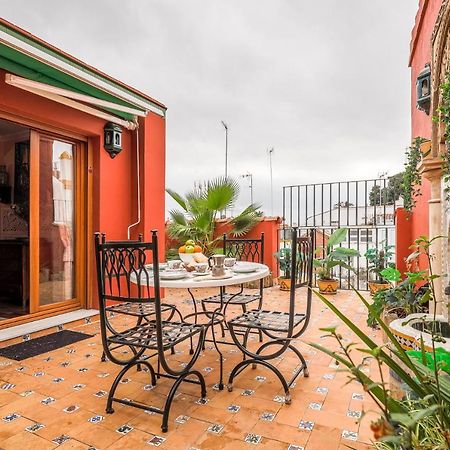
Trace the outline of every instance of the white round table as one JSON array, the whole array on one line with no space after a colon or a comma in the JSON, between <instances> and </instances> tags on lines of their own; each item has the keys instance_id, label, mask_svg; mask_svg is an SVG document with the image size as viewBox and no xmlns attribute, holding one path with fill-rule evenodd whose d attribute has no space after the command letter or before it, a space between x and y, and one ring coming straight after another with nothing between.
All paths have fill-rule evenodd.
<instances>
[{"instance_id":1,"label":"white round table","mask_svg":"<svg viewBox=\"0 0 450 450\"><path fill-rule=\"evenodd\" d=\"M246 262L237 262L236 266L244 268L251 265L256 267L255 271L247 273L237 273L227 269L227 273L233 275L229 278L215 278L210 275L200 276L196 276L191 273L187 272L185 278L170 280L161 278L161 274L165 273L160 271L160 288L167 288L184 289L222 287L241 284L261 279L267 276L270 272L268 266L262 264ZM130 280L135 283L137 282L136 274L131 274ZM154 284L152 275L148 279L148 283L151 287ZM143 282L143 276L140 281Z\"/></svg>"},{"instance_id":2,"label":"white round table","mask_svg":"<svg viewBox=\"0 0 450 450\"><path fill-rule=\"evenodd\" d=\"M230 345L230 343L225 341L218 341L215 336L215 329L214 325L219 325L223 328L222 324L225 320L225 303L223 303L214 311L198 311L197 302L191 289L202 288L220 288L222 296L224 286L241 285L245 283L262 279L270 273L269 267L265 265L256 263L238 261L235 266L244 268L254 266L256 270L246 273L239 273L227 269L227 273L231 275L229 278L212 277L210 274L202 276L196 276L189 272L186 272L186 276L180 279L172 280L161 278L165 271L160 272L160 288L186 289L189 293L192 299L194 312L184 316L184 320L193 318L196 325L199 316L207 317L211 326L212 340L205 339L206 343L211 341L222 359L223 355L218 345L219 343ZM146 277L145 273L141 278L141 284L155 285L151 271ZM223 390L223 364L220 358L220 377L218 385L219 390ZM137 284L137 278L136 274L130 274L130 281Z\"/></svg>"}]
</instances>

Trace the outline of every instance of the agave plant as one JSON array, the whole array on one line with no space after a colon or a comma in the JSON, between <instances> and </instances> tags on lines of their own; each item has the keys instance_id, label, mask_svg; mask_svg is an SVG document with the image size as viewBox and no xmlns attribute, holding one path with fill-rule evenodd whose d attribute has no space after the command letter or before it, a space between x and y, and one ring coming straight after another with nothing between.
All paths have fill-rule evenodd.
<instances>
[{"instance_id":1,"label":"agave plant","mask_svg":"<svg viewBox=\"0 0 450 450\"><path fill-rule=\"evenodd\" d=\"M214 237L216 221L220 216L221 211L228 210L233 207L239 195L239 184L231 178L220 177L207 182L205 189L194 189L183 196L169 188L165 191L177 202L181 209L173 210L169 212L171 220L167 230L170 237L183 241L192 239L202 246L206 255L211 255L214 251L221 236ZM241 237L250 231L257 222L261 214L258 210L261 206L253 203L246 207L241 213L234 217L226 219L225 224L230 233L235 237Z\"/></svg>"}]
</instances>

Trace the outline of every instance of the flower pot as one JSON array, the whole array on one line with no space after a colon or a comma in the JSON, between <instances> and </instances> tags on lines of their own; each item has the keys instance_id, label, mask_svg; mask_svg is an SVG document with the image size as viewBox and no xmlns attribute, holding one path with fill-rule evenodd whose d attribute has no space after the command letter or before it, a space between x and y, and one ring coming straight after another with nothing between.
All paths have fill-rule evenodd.
<instances>
[{"instance_id":1,"label":"flower pot","mask_svg":"<svg viewBox=\"0 0 450 450\"><path fill-rule=\"evenodd\" d=\"M318 279L317 282L319 288L319 292L322 294L326 294L333 295L337 293L338 283L340 282L336 279L328 280Z\"/></svg>"},{"instance_id":2,"label":"flower pot","mask_svg":"<svg viewBox=\"0 0 450 450\"><path fill-rule=\"evenodd\" d=\"M374 295L379 291L387 289L391 286L389 283L380 283L372 281L369 281L368 284L370 293L372 296Z\"/></svg>"},{"instance_id":3,"label":"flower pot","mask_svg":"<svg viewBox=\"0 0 450 450\"><path fill-rule=\"evenodd\" d=\"M280 288L280 290L285 291L289 291L291 286L291 282L290 278L284 278L280 277L279 276L278 281Z\"/></svg>"}]
</instances>

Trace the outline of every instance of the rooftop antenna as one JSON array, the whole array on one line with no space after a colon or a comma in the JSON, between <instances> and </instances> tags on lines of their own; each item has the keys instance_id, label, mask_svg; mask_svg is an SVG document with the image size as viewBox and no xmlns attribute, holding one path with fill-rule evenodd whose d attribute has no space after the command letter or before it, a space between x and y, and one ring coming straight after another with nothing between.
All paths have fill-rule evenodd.
<instances>
[{"instance_id":1,"label":"rooftop antenna","mask_svg":"<svg viewBox=\"0 0 450 450\"><path fill-rule=\"evenodd\" d=\"M273 210L273 176L272 159L272 155L274 151L274 150L273 146L272 148L268 149L269 160L270 170L270 189L271 209L271 215L272 217L274 213Z\"/></svg>"}]
</instances>

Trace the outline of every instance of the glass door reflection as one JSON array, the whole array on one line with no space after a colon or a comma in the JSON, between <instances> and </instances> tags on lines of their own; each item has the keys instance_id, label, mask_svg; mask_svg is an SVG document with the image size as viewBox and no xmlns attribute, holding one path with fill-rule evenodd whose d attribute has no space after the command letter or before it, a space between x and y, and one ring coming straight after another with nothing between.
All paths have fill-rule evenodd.
<instances>
[{"instance_id":1,"label":"glass door reflection","mask_svg":"<svg viewBox=\"0 0 450 450\"><path fill-rule=\"evenodd\" d=\"M74 232L75 185L74 145L47 137L41 136L39 143L39 302L40 306L49 305L63 301L74 299L75 295L74 250L75 239Z\"/></svg>"}]
</instances>

